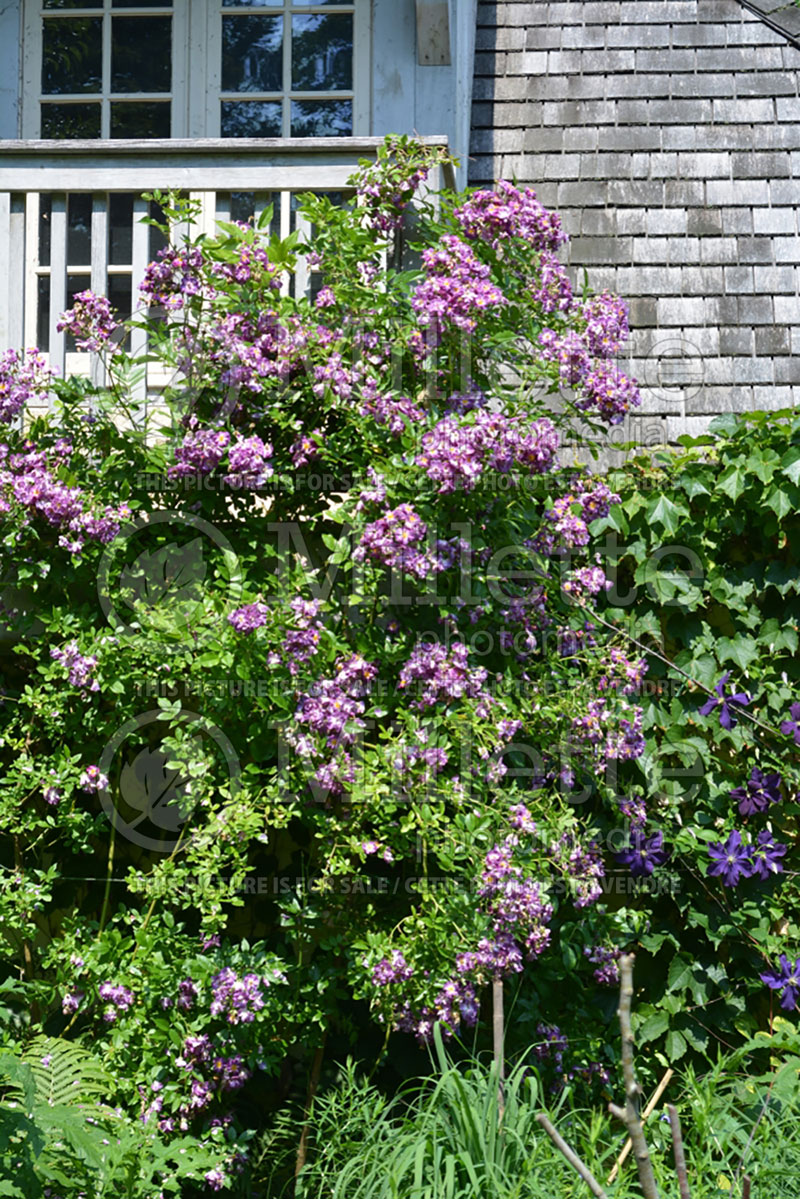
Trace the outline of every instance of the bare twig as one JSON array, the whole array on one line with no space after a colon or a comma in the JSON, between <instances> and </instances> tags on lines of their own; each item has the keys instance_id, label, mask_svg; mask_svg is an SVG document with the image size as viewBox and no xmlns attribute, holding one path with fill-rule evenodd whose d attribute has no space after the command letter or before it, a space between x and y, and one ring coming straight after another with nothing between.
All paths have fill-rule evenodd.
<instances>
[{"instance_id":1,"label":"bare twig","mask_svg":"<svg viewBox=\"0 0 800 1199\"><path fill-rule=\"evenodd\" d=\"M671 1127L675 1166L678 1179L680 1194L680 1199L691 1199L683 1144L679 1118L677 1111L674 1105L668 1103L667 1108Z\"/></svg>"},{"instance_id":2,"label":"bare twig","mask_svg":"<svg viewBox=\"0 0 800 1199\"><path fill-rule=\"evenodd\" d=\"M651 1115L673 1075L673 1070L670 1066L665 1073L648 1103L642 1114L642 1124ZM632 1147L632 1141L628 1138L607 1179L610 1184L614 1181L621 1167L624 1163Z\"/></svg>"},{"instance_id":3,"label":"bare twig","mask_svg":"<svg viewBox=\"0 0 800 1199\"><path fill-rule=\"evenodd\" d=\"M653 1170L639 1115L639 1100L641 1091L635 1079L633 1064L633 1038L631 1026L631 1001L633 994L632 974L634 958L633 954L621 956L619 960L620 976L620 999L618 1012L622 1045L622 1062L626 1101L624 1110L613 1104L608 1104L611 1114L626 1123L636 1159L639 1180L645 1199L659 1199Z\"/></svg>"},{"instance_id":4,"label":"bare twig","mask_svg":"<svg viewBox=\"0 0 800 1199\"><path fill-rule=\"evenodd\" d=\"M606 1193L594 1177L589 1169L567 1144L557 1131L544 1113L536 1113L536 1119L545 1130L552 1141L568 1162L585 1181L594 1195L599 1199L607 1199Z\"/></svg>"}]
</instances>

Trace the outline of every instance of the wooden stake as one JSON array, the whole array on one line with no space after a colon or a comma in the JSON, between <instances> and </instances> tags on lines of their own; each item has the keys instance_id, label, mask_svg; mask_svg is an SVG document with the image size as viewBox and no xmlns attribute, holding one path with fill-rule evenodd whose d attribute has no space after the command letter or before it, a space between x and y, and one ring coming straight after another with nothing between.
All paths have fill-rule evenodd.
<instances>
[{"instance_id":1,"label":"wooden stake","mask_svg":"<svg viewBox=\"0 0 800 1199\"><path fill-rule=\"evenodd\" d=\"M651 1115L674 1073L673 1069L669 1067L663 1076L642 1114L642 1124ZM624 1163L632 1147L632 1141L628 1138L607 1179L610 1184L614 1181L621 1167Z\"/></svg>"},{"instance_id":2,"label":"wooden stake","mask_svg":"<svg viewBox=\"0 0 800 1199\"><path fill-rule=\"evenodd\" d=\"M501 978L493 978L492 989L493 1013L493 1040L494 1060L498 1081L498 1114L501 1121L504 1111L504 1020L503 997L503 983Z\"/></svg>"}]
</instances>

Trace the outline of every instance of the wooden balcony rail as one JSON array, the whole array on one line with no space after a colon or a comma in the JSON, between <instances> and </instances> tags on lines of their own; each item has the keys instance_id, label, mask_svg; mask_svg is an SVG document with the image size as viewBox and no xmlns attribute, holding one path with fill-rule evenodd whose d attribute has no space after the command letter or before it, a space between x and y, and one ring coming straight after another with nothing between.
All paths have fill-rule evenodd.
<instances>
[{"instance_id":1,"label":"wooden balcony rail","mask_svg":"<svg viewBox=\"0 0 800 1199\"><path fill-rule=\"evenodd\" d=\"M296 212L293 197L305 191L342 193L360 159L375 159L382 138L324 138L320 139L226 139L122 141L0 141L0 348L42 345L56 370L88 373L90 355L69 353L65 334L57 332L57 322L75 292L91 287L127 316L139 306L139 285L158 245L150 226L141 223L149 208L141 193L174 188L201 202L201 216L194 232L214 233L216 220L226 220L273 205L273 230L284 238L295 227L307 237L310 231ZM428 185L435 190L455 184L452 169L443 167ZM296 295L308 290L308 274L301 260L294 283ZM143 350L143 334L134 331L131 350ZM447 146L446 137L427 137L424 144Z\"/></svg>"}]
</instances>

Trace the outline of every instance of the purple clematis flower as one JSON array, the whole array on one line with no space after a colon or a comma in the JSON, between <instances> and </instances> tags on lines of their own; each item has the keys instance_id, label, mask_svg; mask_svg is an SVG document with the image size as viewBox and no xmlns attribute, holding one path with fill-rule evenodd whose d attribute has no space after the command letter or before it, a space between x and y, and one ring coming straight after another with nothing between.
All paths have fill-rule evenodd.
<instances>
[{"instance_id":1,"label":"purple clematis flower","mask_svg":"<svg viewBox=\"0 0 800 1199\"><path fill-rule=\"evenodd\" d=\"M785 953L780 955L780 970L763 972L760 977L770 989L781 991L781 1007L785 1010L790 1011L795 1009L800 992L800 959L796 960L792 967Z\"/></svg>"},{"instance_id":2,"label":"purple clematis flower","mask_svg":"<svg viewBox=\"0 0 800 1199\"><path fill-rule=\"evenodd\" d=\"M720 876L725 887L734 887L741 878L750 877L753 872L753 864L750 854L750 846L743 845L740 831L732 830L724 844L720 843L710 844L707 848L712 861L708 868L708 876Z\"/></svg>"},{"instance_id":3,"label":"purple clematis flower","mask_svg":"<svg viewBox=\"0 0 800 1199\"><path fill-rule=\"evenodd\" d=\"M769 877L770 873L776 874L784 871L780 859L787 853L787 846L774 840L773 835L769 830L762 830L758 835L756 843L751 848L751 864L752 874L765 880Z\"/></svg>"},{"instance_id":4,"label":"purple clematis flower","mask_svg":"<svg viewBox=\"0 0 800 1199\"><path fill-rule=\"evenodd\" d=\"M737 721L736 717L730 706L733 703L746 707L751 701L749 696L743 693L725 694L724 688L732 672L726 672L714 687L717 697L708 699L700 709L699 714L705 716L709 715L715 708L720 707L720 724L724 729L729 730L736 725Z\"/></svg>"},{"instance_id":5,"label":"purple clematis flower","mask_svg":"<svg viewBox=\"0 0 800 1199\"><path fill-rule=\"evenodd\" d=\"M633 829L628 847L623 851L615 855L617 863L628 868L633 877L653 875L655 867L662 865L669 855L669 851L663 848L663 832L657 832L648 838L645 837L642 828Z\"/></svg>"},{"instance_id":6,"label":"purple clematis flower","mask_svg":"<svg viewBox=\"0 0 800 1199\"><path fill-rule=\"evenodd\" d=\"M793 735L795 744L800 745L800 703L793 703L790 708L790 715L791 719L783 721L780 726L780 731L787 735Z\"/></svg>"},{"instance_id":7,"label":"purple clematis flower","mask_svg":"<svg viewBox=\"0 0 800 1199\"><path fill-rule=\"evenodd\" d=\"M732 790L730 794L732 798L738 801L739 811L742 815L750 815L766 811L772 803L780 802L782 778L778 773L765 774L755 766L751 772L750 779L743 785Z\"/></svg>"}]
</instances>

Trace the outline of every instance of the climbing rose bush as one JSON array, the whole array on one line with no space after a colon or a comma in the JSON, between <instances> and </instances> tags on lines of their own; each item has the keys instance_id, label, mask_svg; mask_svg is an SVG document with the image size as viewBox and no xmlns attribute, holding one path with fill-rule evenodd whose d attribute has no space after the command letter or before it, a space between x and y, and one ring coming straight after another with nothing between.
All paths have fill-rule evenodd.
<instances>
[{"instance_id":1,"label":"climbing rose bush","mask_svg":"<svg viewBox=\"0 0 800 1199\"><path fill-rule=\"evenodd\" d=\"M430 1039L437 1020L447 1038L485 1028L490 983L501 981L519 997L519 1026L561 1077L565 1038L553 1023L565 982L587 1006L597 983L616 983L616 957L648 930L649 881L676 865L659 791L649 786L643 690L648 651L597 611L610 585L597 539L621 497L576 461L570 442L602 436L640 402L636 384L613 361L628 337L627 306L609 293L577 295L557 254L567 239L557 215L509 183L459 196L430 192L406 221L418 185L440 166L441 153L395 138L353 177L354 200L336 208L324 195L304 198L313 241L270 237L268 211L254 224L222 223L219 236L170 245L147 270L135 318L167 383L149 394L106 300L83 292L61 323L86 348L102 353L108 382L47 378L36 355L4 361L7 422L28 404L22 428L9 424L0 473L5 559L3 817L10 839L0 890L8 942L5 961L20 1042L38 1028L89 1044L113 1069L120 1109L166 1138L188 1134L217 1157L196 1179L212 1191L229 1186L247 1165L253 1118L246 1097L275 1093L287 1071L305 1086L306 1063L328 1043L336 1052L358 1037ZM733 835L710 849L723 883L760 887L786 868L788 848L762 835L745 845ZM795 785L742 762L741 801L760 812ZM701 719L739 720L745 698L722 681ZM176 197L156 196L171 227L193 214ZM680 847L695 873L710 863L704 842ZM310 296L295 294L295 266L302 255L311 273ZM570 1075L603 1083L605 1066L584 1060ZM51 386L58 402L47 417L34 404ZM605 1027L596 1017L587 1044L599 1054ZM626 898L609 903L607 883L623 878Z\"/></svg>"}]
</instances>

